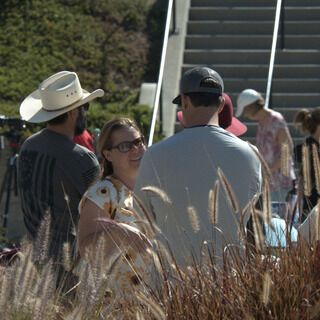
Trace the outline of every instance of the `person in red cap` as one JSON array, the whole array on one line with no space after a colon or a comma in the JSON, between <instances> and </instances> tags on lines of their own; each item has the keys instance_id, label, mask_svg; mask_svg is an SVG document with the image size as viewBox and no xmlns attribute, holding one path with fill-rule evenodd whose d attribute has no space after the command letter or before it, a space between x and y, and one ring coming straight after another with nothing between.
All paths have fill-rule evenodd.
<instances>
[{"instance_id":1,"label":"person in red cap","mask_svg":"<svg viewBox=\"0 0 320 320\"><path fill-rule=\"evenodd\" d=\"M219 126L219 114L223 109L226 99L223 93L224 87L223 80L217 72L207 67L196 67L185 72L181 78L180 87L180 93L172 102L181 106L182 110L185 129L167 139L155 144L147 149L140 165L134 191L148 211L154 215L155 221L160 229L159 240L170 247L176 261L183 268L193 264L199 261L201 247L205 241L211 244L217 264L221 266L223 252L228 251L230 243L237 246L241 244L239 230L239 216L241 211L261 189L261 164L259 158L247 143ZM214 215L208 207L209 197L217 182L220 186L218 194L217 210ZM230 111L228 120L224 118L226 128L240 135L244 128L238 122L234 121ZM164 191L172 203L165 202L152 192L147 192L140 189L147 186L153 186ZM237 206L230 205L229 196L222 187L225 176L228 184L237 200ZM249 218L248 211L241 219L245 227Z\"/></svg>"},{"instance_id":2,"label":"person in red cap","mask_svg":"<svg viewBox=\"0 0 320 320\"><path fill-rule=\"evenodd\" d=\"M247 130L247 127L235 117L233 117L233 107L232 102L229 96L225 93L222 94L223 98L224 96L225 102L223 108L219 114L219 126L229 132L235 135L236 136L240 136L244 134ZM183 116L182 111L178 111L177 113L177 117L180 123L184 128L185 126L183 120Z\"/></svg>"}]
</instances>

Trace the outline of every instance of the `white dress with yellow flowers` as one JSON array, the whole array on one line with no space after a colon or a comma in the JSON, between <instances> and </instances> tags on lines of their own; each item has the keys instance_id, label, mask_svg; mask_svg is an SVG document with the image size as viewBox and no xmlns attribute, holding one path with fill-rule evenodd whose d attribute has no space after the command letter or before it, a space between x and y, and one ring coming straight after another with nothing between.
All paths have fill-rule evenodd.
<instances>
[{"instance_id":1,"label":"white dress with yellow flowers","mask_svg":"<svg viewBox=\"0 0 320 320\"><path fill-rule=\"evenodd\" d=\"M137 288L142 289L150 282L152 263L151 255L147 253L142 255L134 251L130 245L118 247L116 245L110 258L111 261L108 261L109 269L107 273L109 277L109 286L114 295L124 295L127 297L133 293L133 289ZM115 222L128 225L137 232L141 231L135 221L140 220L131 210L133 203L133 197L131 191L120 181L108 175L105 179L97 182L88 189L84 195L79 205L79 210L80 214L86 199L89 199L105 212L106 218L111 219Z\"/></svg>"}]
</instances>

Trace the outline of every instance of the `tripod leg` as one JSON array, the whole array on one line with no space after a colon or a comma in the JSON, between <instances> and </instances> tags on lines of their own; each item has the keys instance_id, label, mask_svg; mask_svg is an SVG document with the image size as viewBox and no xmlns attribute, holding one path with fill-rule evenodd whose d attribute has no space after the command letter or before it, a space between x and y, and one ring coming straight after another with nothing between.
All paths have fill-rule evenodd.
<instances>
[{"instance_id":1,"label":"tripod leg","mask_svg":"<svg viewBox=\"0 0 320 320\"><path fill-rule=\"evenodd\" d=\"M15 163L17 156L18 155L13 155L15 156L10 157L9 162L9 172L8 177L7 192L7 196L6 200L4 213L3 218L3 227L6 228L7 226L8 217L9 211L10 200L11 192L12 179L13 179L15 168Z\"/></svg>"},{"instance_id":2,"label":"tripod leg","mask_svg":"<svg viewBox=\"0 0 320 320\"><path fill-rule=\"evenodd\" d=\"M9 172L9 161L8 159L8 164L5 172L3 178L1 185L0 194L0 204L2 201L3 195L6 187L7 185L8 176Z\"/></svg>"}]
</instances>

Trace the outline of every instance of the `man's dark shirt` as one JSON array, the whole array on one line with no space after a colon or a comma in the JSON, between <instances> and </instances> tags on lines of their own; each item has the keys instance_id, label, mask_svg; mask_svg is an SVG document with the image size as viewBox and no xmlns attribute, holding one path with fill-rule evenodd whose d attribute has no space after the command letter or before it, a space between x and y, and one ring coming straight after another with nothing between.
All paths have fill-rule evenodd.
<instances>
[{"instance_id":1,"label":"man's dark shirt","mask_svg":"<svg viewBox=\"0 0 320 320\"><path fill-rule=\"evenodd\" d=\"M74 246L75 234L78 217L78 204L83 194L92 182L97 178L100 173L99 164L94 154L87 149L76 144L66 136L47 129L44 129L30 137L23 143L18 160L18 184L25 226L33 239L36 239L41 222L46 212L50 213L51 220L50 231L50 241L49 256L58 257L61 253L62 247L64 242L68 242Z\"/></svg>"}]
</instances>

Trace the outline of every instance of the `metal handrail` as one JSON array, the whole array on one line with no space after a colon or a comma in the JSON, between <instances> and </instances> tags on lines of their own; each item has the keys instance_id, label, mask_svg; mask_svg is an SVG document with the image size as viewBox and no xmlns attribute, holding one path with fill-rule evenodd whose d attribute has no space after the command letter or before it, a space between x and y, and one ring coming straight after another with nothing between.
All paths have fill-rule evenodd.
<instances>
[{"instance_id":1,"label":"metal handrail","mask_svg":"<svg viewBox=\"0 0 320 320\"><path fill-rule=\"evenodd\" d=\"M155 97L153 107L153 111L151 124L149 138L148 142L148 146L152 145L153 140L156 121L159 106L160 96L162 85L165 62L167 49L169 35L173 4L175 0L169 0L168 5L166 21L165 30L162 49L160 66L157 85ZM175 27L175 16L174 18L174 29Z\"/></svg>"},{"instance_id":2,"label":"metal handrail","mask_svg":"<svg viewBox=\"0 0 320 320\"><path fill-rule=\"evenodd\" d=\"M266 93L265 105L268 109L269 106L270 98L271 93L272 81L274 66L275 55L277 43L279 25L281 9L282 0L278 0L277 3L275 18L274 29L273 34L271 51L270 58L269 68L267 84Z\"/></svg>"}]
</instances>

